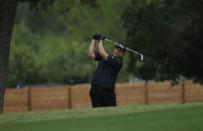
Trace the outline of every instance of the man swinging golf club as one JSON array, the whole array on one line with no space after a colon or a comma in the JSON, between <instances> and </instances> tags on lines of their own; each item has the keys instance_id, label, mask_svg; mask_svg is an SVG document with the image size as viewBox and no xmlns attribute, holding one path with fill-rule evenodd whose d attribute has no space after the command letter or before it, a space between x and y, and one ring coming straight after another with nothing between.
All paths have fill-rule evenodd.
<instances>
[{"instance_id":1,"label":"man swinging golf club","mask_svg":"<svg viewBox=\"0 0 203 131\"><path fill-rule=\"evenodd\" d=\"M121 44L116 45L112 55L108 54L105 50L104 45L103 47L103 42L105 39L105 37L101 35L97 34L92 37L92 38L89 49L89 58L96 61L99 61L98 65L92 79L91 83L90 96L93 108L94 107L104 107L115 106L117 105L116 101L115 88L115 84L117 76L123 64L123 60L122 60L126 50L126 48ZM94 52L96 51L96 47L98 47L98 52Z\"/></svg>"}]
</instances>

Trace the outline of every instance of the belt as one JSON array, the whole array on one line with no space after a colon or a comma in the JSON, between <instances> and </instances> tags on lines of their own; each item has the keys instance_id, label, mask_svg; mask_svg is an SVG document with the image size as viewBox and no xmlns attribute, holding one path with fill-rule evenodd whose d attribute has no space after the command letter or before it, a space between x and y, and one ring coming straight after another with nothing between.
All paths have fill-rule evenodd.
<instances>
[{"instance_id":1,"label":"belt","mask_svg":"<svg viewBox=\"0 0 203 131\"><path fill-rule=\"evenodd\" d=\"M99 91L113 91L113 89L106 87L100 86L92 85L92 89Z\"/></svg>"}]
</instances>

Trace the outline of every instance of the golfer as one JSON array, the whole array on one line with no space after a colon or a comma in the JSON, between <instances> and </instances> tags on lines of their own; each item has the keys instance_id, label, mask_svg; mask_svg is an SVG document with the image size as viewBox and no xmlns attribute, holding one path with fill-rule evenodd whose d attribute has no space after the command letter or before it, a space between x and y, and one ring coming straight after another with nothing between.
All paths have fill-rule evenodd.
<instances>
[{"instance_id":1,"label":"golfer","mask_svg":"<svg viewBox=\"0 0 203 131\"><path fill-rule=\"evenodd\" d=\"M116 101L115 88L115 84L117 76L123 64L123 57L125 53L126 49L122 44L116 45L112 55L108 54L105 50L104 46L103 45L103 41L106 38L101 35L97 34L92 37L92 38L89 49L89 58L92 60L99 61L95 72L92 79L91 83L90 96L93 108L94 107L104 107L115 106L117 105ZM98 52L96 52L96 47L98 48Z\"/></svg>"}]
</instances>

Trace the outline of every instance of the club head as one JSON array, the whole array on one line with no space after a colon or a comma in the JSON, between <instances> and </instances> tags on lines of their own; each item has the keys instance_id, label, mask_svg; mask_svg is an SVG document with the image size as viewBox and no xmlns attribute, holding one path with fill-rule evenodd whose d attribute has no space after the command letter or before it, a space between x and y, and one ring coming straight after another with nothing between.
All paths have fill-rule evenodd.
<instances>
[{"instance_id":1,"label":"club head","mask_svg":"<svg viewBox=\"0 0 203 131\"><path fill-rule=\"evenodd\" d=\"M141 56L141 61L145 60L144 59L144 56L142 54Z\"/></svg>"}]
</instances>

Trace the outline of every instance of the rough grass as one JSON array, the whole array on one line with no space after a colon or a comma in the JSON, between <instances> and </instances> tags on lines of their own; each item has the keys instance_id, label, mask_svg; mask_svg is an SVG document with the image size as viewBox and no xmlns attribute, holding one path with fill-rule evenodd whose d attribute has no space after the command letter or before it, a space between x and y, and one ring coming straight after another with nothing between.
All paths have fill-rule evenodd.
<instances>
[{"instance_id":1,"label":"rough grass","mask_svg":"<svg viewBox=\"0 0 203 131\"><path fill-rule=\"evenodd\" d=\"M119 107L113 108L84 109L78 110L66 110L46 112L37 112L15 113L7 113L0 116L0 130L3 131L68 131L117 131L129 130L146 131L182 131L196 131L203 130L203 123L202 125L203 117L203 103L197 103L196 104L192 104L160 105L138 106Z\"/></svg>"}]
</instances>

